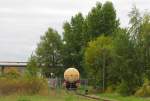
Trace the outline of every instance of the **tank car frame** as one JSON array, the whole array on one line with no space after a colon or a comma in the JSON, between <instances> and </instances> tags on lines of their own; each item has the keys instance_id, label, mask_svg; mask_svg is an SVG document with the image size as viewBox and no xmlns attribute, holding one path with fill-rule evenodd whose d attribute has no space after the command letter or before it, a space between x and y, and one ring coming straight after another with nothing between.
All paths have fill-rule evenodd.
<instances>
[{"instance_id":1,"label":"tank car frame","mask_svg":"<svg viewBox=\"0 0 150 101\"><path fill-rule=\"evenodd\" d=\"M65 80L64 83L65 88L68 90L75 90L79 87L80 81L78 80L74 82L70 82Z\"/></svg>"}]
</instances>

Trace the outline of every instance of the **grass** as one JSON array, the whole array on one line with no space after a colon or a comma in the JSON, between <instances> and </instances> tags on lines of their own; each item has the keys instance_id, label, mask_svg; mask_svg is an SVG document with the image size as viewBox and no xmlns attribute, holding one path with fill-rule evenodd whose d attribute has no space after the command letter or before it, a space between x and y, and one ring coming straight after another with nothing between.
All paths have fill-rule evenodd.
<instances>
[{"instance_id":1,"label":"grass","mask_svg":"<svg viewBox=\"0 0 150 101\"><path fill-rule=\"evenodd\" d=\"M0 97L0 101L94 101L96 100L92 100L85 98L73 95L73 94L52 94L48 96L35 95L31 96L21 96L13 95ZM100 94L101 99L102 98L111 99L114 101L150 101L150 98L141 98L132 96L128 97L123 97L117 94Z\"/></svg>"},{"instance_id":2,"label":"grass","mask_svg":"<svg viewBox=\"0 0 150 101\"><path fill-rule=\"evenodd\" d=\"M43 96L36 95L32 96L14 96L0 97L0 101L93 101L85 98L81 98L76 96L63 96L65 97L59 96L60 97L56 96Z\"/></svg>"},{"instance_id":3,"label":"grass","mask_svg":"<svg viewBox=\"0 0 150 101\"><path fill-rule=\"evenodd\" d=\"M111 99L115 101L150 101L150 98L144 98L132 96L125 97L121 96L118 94L100 94L100 97L108 99Z\"/></svg>"},{"instance_id":4,"label":"grass","mask_svg":"<svg viewBox=\"0 0 150 101\"><path fill-rule=\"evenodd\" d=\"M25 96L13 95L8 96L2 96L0 97L0 101L92 101L92 100L85 98L77 96L72 93L57 92L52 92L48 95L43 96L45 95L41 96L41 95Z\"/></svg>"},{"instance_id":5,"label":"grass","mask_svg":"<svg viewBox=\"0 0 150 101\"><path fill-rule=\"evenodd\" d=\"M50 91L48 95L34 95L30 96L24 95L16 95L4 96L0 96L0 101L96 101L94 100L93 100L82 97L77 96L73 93L72 92L68 92L68 93L64 91ZM114 94L107 93L103 94L98 94L98 96L100 96L102 98L108 99L112 99L114 101L150 101L150 98L144 98L132 96L125 97L118 95L120 94Z\"/></svg>"}]
</instances>

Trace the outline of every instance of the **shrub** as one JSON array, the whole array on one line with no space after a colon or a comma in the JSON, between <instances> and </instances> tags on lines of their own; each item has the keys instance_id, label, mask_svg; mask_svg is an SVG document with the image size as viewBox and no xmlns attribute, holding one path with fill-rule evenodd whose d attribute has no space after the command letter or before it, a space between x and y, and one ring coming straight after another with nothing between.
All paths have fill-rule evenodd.
<instances>
[{"instance_id":1,"label":"shrub","mask_svg":"<svg viewBox=\"0 0 150 101\"><path fill-rule=\"evenodd\" d=\"M105 93L113 93L115 91L115 87L113 86L108 86L106 90L105 89Z\"/></svg>"},{"instance_id":2,"label":"shrub","mask_svg":"<svg viewBox=\"0 0 150 101\"><path fill-rule=\"evenodd\" d=\"M150 81L146 80L142 87L141 87L135 92L135 96L144 97L150 97Z\"/></svg>"},{"instance_id":3,"label":"shrub","mask_svg":"<svg viewBox=\"0 0 150 101\"><path fill-rule=\"evenodd\" d=\"M31 94L29 95L34 94L38 94L41 90L46 89L47 85L46 81L40 78L33 78L27 79L29 78L12 79L4 77L2 78L0 78L0 95L8 95L17 93L18 94Z\"/></svg>"},{"instance_id":4,"label":"shrub","mask_svg":"<svg viewBox=\"0 0 150 101\"><path fill-rule=\"evenodd\" d=\"M131 94L130 88L129 87L127 83L125 82L123 82L118 86L117 91L118 93L124 96L127 96Z\"/></svg>"},{"instance_id":5,"label":"shrub","mask_svg":"<svg viewBox=\"0 0 150 101\"><path fill-rule=\"evenodd\" d=\"M3 75L10 78L16 78L21 76L21 74L18 70L18 69L12 67L10 68L5 68L4 71L5 74Z\"/></svg>"},{"instance_id":6,"label":"shrub","mask_svg":"<svg viewBox=\"0 0 150 101\"><path fill-rule=\"evenodd\" d=\"M141 85L137 85L137 84L136 80L133 80L129 82L129 81L122 80L122 81L118 87L117 88L118 93L124 96L127 96L132 95L136 92L137 88Z\"/></svg>"},{"instance_id":7,"label":"shrub","mask_svg":"<svg viewBox=\"0 0 150 101\"><path fill-rule=\"evenodd\" d=\"M33 76L37 77L35 76L38 76L38 72L41 70L38 68L37 62L37 60L36 56L31 55L31 57L29 59L25 73L26 73L26 75L34 77Z\"/></svg>"}]
</instances>

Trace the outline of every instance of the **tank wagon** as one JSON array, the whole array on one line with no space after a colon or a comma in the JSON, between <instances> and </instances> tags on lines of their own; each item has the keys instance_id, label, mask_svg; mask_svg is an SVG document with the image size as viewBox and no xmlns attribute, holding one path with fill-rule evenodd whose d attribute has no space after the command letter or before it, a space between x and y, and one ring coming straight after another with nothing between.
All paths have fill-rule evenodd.
<instances>
[{"instance_id":1,"label":"tank wagon","mask_svg":"<svg viewBox=\"0 0 150 101\"><path fill-rule=\"evenodd\" d=\"M79 81L80 77L80 75L79 71L75 68L69 68L65 70L64 75L64 86L69 90L76 90L78 87L80 83L80 79Z\"/></svg>"}]
</instances>

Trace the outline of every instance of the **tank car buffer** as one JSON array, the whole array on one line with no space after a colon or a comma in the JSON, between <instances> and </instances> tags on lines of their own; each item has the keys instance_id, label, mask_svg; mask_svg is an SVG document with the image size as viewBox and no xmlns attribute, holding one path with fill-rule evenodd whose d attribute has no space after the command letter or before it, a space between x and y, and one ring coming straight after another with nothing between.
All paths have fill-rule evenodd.
<instances>
[{"instance_id":1,"label":"tank car buffer","mask_svg":"<svg viewBox=\"0 0 150 101\"><path fill-rule=\"evenodd\" d=\"M65 70L64 75L64 86L65 86L67 90L76 90L79 86L80 82L79 78L80 80L80 75L79 71L75 68L69 68Z\"/></svg>"}]
</instances>

